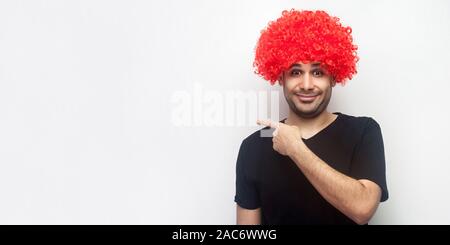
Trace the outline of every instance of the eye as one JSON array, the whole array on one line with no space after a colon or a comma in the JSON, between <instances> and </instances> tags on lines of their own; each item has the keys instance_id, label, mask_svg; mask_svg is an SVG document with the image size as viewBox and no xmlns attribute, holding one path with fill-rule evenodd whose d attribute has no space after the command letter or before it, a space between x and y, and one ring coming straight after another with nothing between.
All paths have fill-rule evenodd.
<instances>
[{"instance_id":1,"label":"eye","mask_svg":"<svg viewBox=\"0 0 450 245\"><path fill-rule=\"evenodd\" d=\"M318 77L320 77L324 75L324 72L321 70L314 70L313 72L313 76Z\"/></svg>"},{"instance_id":2,"label":"eye","mask_svg":"<svg viewBox=\"0 0 450 245\"><path fill-rule=\"evenodd\" d=\"M301 71L297 69L293 69L290 73L291 76L297 76L301 75Z\"/></svg>"}]
</instances>

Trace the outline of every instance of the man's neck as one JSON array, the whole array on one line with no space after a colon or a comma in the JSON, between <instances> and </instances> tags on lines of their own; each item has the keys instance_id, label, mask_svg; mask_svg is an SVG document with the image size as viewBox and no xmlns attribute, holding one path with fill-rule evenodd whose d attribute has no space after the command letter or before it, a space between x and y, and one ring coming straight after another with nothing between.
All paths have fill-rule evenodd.
<instances>
[{"instance_id":1,"label":"man's neck","mask_svg":"<svg viewBox=\"0 0 450 245\"><path fill-rule=\"evenodd\" d=\"M308 138L314 135L321 130L326 127L332 122L336 119L337 115L331 113L325 110L317 116L313 118L303 118L294 113L291 109L285 123L289 125L293 125L297 126L300 130L303 138Z\"/></svg>"}]
</instances>

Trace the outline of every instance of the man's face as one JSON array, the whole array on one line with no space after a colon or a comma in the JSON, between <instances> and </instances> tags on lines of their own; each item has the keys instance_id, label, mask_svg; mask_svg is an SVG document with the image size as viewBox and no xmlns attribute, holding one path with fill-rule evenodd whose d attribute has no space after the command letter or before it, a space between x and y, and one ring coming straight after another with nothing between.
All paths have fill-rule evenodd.
<instances>
[{"instance_id":1,"label":"man's face","mask_svg":"<svg viewBox=\"0 0 450 245\"><path fill-rule=\"evenodd\" d=\"M280 78L280 82L283 86L284 95L291 110L300 117L305 118L313 118L317 116L327 108L332 94L332 89L335 85L335 83L331 76L320 66L320 63L307 63L309 64L297 63L293 64L288 70L284 71L282 77Z\"/></svg>"}]
</instances>

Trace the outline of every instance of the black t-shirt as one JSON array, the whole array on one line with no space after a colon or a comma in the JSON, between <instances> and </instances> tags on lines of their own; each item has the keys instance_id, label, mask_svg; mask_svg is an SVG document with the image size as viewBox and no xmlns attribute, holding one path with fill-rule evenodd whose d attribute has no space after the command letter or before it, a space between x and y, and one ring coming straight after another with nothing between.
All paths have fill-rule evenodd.
<instances>
[{"instance_id":1,"label":"black t-shirt","mask_svg":"<svg viewBox=\"0 0 450 245\"><path fill-rule=\"evenodd\" d=\"M324 199L307 179L295 163L287 156L281 155L273 149L272 137L261 137L259 130L243 140L239 152L236 167L236 189L235 202L242 207L248 209L261 208L262 216L262 224L356 224ZM355 179L368 179L379 185L382 190L381 202L387 200L388 196L385 174L385 161L383 140L380 127L376 121L369 117L356 117L336 112L337 118L325 128L310 138L302 139L310 150L334 169Z\"/></svg>"}]
</instances>

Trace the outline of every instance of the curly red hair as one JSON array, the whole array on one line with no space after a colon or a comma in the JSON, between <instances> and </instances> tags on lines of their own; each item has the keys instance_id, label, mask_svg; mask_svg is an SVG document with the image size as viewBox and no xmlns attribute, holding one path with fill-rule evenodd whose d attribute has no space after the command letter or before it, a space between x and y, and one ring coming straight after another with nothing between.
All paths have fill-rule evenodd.
<instances>
[{"instance_id":1,"label":"curly red hair","mask_svg":"<svg viewBox=\"0 0 450 245\"><path fill-rule=\"evenodd\" d=\"M359 59L356 53L357 46L353 44L353 39L351 35L352 29L343 25L339 22L339 18L330 16L324 11L299 11L291 8L290 12L286 10L282 12L282 16L275 21L271 21L265 29L261 31L261 35L257 43L255 50L255 58L254 62L255 72L267 80L273 85L279 78L281 73L297 62L307 63L312 62L320 62L324 69L329 72L337 83L344 84L347 79L351 79L356 72L356 63Z\"/></svg>"}]
</instances>

